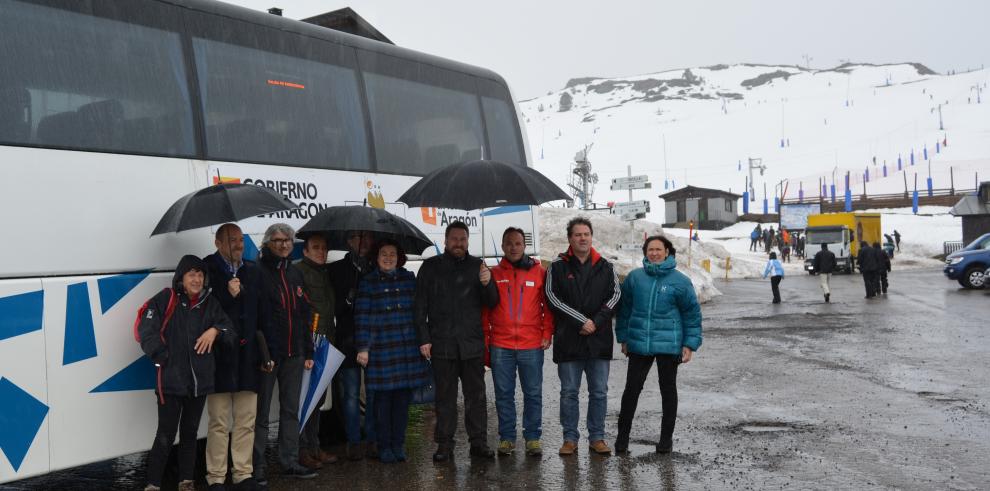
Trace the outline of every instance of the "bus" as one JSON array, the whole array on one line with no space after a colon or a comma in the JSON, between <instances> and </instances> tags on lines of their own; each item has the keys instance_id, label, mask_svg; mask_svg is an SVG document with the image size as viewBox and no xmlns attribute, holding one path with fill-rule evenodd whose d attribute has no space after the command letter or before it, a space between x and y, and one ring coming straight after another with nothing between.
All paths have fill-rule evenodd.
<instances>
[{"instance_id":1,"label":"bus","mask_svg":"<svg viewBox=\"0 0 990 491\"><path fill-rule=\"evenodd\" d=\"M0 269L0 483L150 449L156 425L153 367L130 332L140 304L167 285L177 262L183 254L207 255L213 251L215 227L148 237L165 210L181 196L221 181L272 187L299 205L298 210L242 220L248 259L268 224L284 222L298 228L324 207L351 204L385 208L413 222L435 241L442 251L444 227L457 218L470 225L472 254L491 255L508 224L525 229L529 254L539 250L535 207L507 207L476 211L407 207L395 200L421 176L441 166L467 160L490 159L530 165L517 106L505 81L492 71L305 23L218 2L199 0L0 0L0 172L3 234Z\"/></svg>"}]
</instances>

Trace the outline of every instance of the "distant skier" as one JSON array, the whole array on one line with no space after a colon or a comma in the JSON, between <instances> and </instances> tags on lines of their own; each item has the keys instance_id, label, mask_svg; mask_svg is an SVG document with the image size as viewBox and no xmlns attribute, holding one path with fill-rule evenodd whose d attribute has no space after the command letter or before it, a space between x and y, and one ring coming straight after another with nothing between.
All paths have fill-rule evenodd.
<instances>
[{"instance_id":1,"label":"distant skier","mask_svg":"<svg viewBox=\"0 0 990 491\"><path fill-rule=\"evenodd\" d=\"M760 236L760 233L757 226L750 234L751 243L749 249L751 251L756 252L757 243Z\"/></svg>"},{"instance_id":2,"label":"distant skier","mask_svg":"<svg viewBox=\"0 0 990 491\"><path fill-rule=\"evenodd\" d=\"M820 286L823 292L826 303L830 303L830 278L836 267L836 261L834 253L828 250L827 244L822 243L820 251L815 254L813 261L813 272L819 275Z\"/></svg>"},{"instance_id":3,"label":"distant skier","mask_svg":"<svg viewBox=\"0 0 990 491\"><path fill-rule=\"evenodd\" d=\"M777 304L781 303L779 285L784 276L784 272L783 267L779 260L777 260L777 256L775 252L769 252L769 260L766 266L763 276L764 280L769 274L771 277L771 284L773 296L772 304Z\"/></svg>"},{"instance_id":4,"label":"distant skier","mask_svg":"<svg viewBox=\"0 0 990 491\"><path fill-rule=\"evenodd\" d=\"M897 252L900 252L900 247L899 247L901 239L901 235L895 228L894 232L894 236L895 244Z\"/></svg>"}]
</instances>

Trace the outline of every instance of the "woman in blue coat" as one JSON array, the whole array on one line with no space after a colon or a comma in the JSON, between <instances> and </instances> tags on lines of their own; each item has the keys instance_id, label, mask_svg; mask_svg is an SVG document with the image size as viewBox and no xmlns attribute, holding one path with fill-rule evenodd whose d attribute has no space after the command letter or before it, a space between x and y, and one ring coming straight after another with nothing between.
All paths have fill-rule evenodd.
<instances>
[{"instance_id":1,"label":"woman in blue coat","mask_svg":"<svg viewBox=\"0 0 990 491\"><path fill-rule=\"evenodd\" d=\"M632 271L623 283L615 333L624 353L629 358L625 389L622 396L618 425L620 430L615 444L616 452L627 452L630 432L640 393L652 365L656 363L662 400L662 414L660 440L656 447L658 453L669 453L672 449L672 436L675 424L678 400L676 385L676 372L679 364L689 362L702 343L702 316L693 285L689 278L676 270L675 249L670 241L662 236L650 236L643 244L643 267Z\"/></svg>"},{"instance_id":2,"label":"woman in blue coat","mask_svg":"<svg viewBox=\"0 0 990 491\"><path fill-rule=\"evenodd\" d=\"M397 242L383 238L372 253L376 267L360 281L355 302L355 339L358 363L366 368L365 380L366 388L374 393L376 430L379 459L383 464L406 461L404 445L409 406L412 399L412 389L427 385L430 377L427 365L420 352L414 320L414 302L416 279L413 273L402 267L406 261L406 256Z\"/></svg>"}]
</instances>

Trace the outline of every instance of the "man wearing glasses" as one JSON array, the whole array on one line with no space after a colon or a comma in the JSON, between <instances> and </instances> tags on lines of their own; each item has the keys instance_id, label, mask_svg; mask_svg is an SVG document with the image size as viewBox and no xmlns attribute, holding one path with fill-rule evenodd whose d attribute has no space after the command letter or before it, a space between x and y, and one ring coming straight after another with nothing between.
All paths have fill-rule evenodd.
<instances>
[{"instance_id":1,"label":"man wearing glasses","mask_svg":"<svg viewBox=\"0 0 990 491\"><path fill-rule=\"evenodd\" d=\"M258 266L243 259L244 239L242 231L236 224L228 223L217 229L215 236L216 253L203 258L212 282L213 294L234 326L236 341L233 345L218 343L214 348L216 362L215 383L216 392L207 396L207 410L209 418L206 452L207 480L210 487L223 486L228 470L228 443L230 450L231 476L235 489L254 489L252 458L256 420L258 383L260 378L257 334L260 281Z\"/></svg>"},{"instance_id":2,"label":"man wearing glasses","mask_svg":"<svg viewBox=\"0 0 990 491\"><path fill-rule=\"evenodd\" d=\"M265 448L268 440L270 404L276 380L279 386L279 457L283 476L307 479L317 476L316 472L299 465L299 405L303 371L312 369L314 348L310 331L311 311L305 292L302 274L291 264L289 257L293 247L294 229L287 224L277 223L269 227L264 234L260 259L262 283L259 322L274 364L272 372L263 374L259 389L254 448L254 476L260 485L267 485L267 467L265 459Z\"/></svg>"}]
</instances>

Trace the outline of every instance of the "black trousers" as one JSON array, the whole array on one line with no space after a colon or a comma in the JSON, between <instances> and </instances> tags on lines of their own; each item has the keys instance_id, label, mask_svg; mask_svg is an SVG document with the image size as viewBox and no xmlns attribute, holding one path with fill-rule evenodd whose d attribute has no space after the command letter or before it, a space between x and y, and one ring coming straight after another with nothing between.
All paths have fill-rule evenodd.
<instances>
[{"instance_id":1,"label":"black trousers","mask_svg":"<svg viewBox=\"0 0 990 491\"><path fill-rule=\"evenodd\" d=\"M779 285L784 276L776 275L778 276L771 276L771 283L773 298L774 303L779 303L781 300L779 288Z\"/></svg>"},{"instance_id":2,"label":"black trousers","mask_svg":"<svg viewBox=\"0 0 990 491\"><path fill-rule=\"evenodd\" d=\"M412 396L412 389L406 388L382 391L375 391L375 415L376 433L379 451L389 449L396 451L403 450L408 419L408 412Z\"/></svg>"},{"instance_id":3,"label":"black trousers","mask_svg":"<svg viewBox=\"0 0 990 491\"><path fill-rule=\"evenodd\" d=\"M464 360L454 360L440 359L433 357L432 362L435 381L435 405L436 415L435 442L441 445L452 445L457 425L457 398L458 380L462 384L465 412L465 428L472 446L487 446L487 409L483 362L481 357Z\"/></svg>"},{"instance_id":4,"label":"black trousers","mask_svg":"<svg viewBox=\"0 0 990 491\"><path fill-rule=\"evenodd\" d=\"M883 293L887 293L888 287L888 272L885 270L881 270L879 273L879 292Z\"/></svg>"},{"instance_id":5,"label":"black trousers","mask_svg":"<svg viewBox=\"0 0 990 491\"><path fill-rule=\"evenodd\" d=\"M178 452L179 480L193 480L197 445L197 432L207 396L193 397L184 397L165 394L163 404L158 398L158 426L153 445L148 458L147 480L149 484L160 486L170 452L178 430L180 441Z\"/></svg>"},{"instance_id":6,"label":"black trousers","mask_svg":"<svg viewBox=\"0 0 990 491\"><path fill-rule=\"evenodd\" d=\"M674 429L678 404L678 397L676 385L677 368L680 362L680 356L661 354L647 356L630 353L625 387L622 395L620 412L618 422L618 431L619 437L628 439L641 391L654 361L656 362L661 397L662 413L660 437L662 441L670 441Z\"/></svg>"},{"instance_id":7,"label":"black trousers","mask_svg":"<svg viewBox=\"0 0 990 491\"><path fill-rule=\"evenodd\" d=\"M862 275L864 280L865 288L867 297L872 297L878 294L878 289L879 275L877 271L862 271Z\"/></svg>"}]
</instances>

